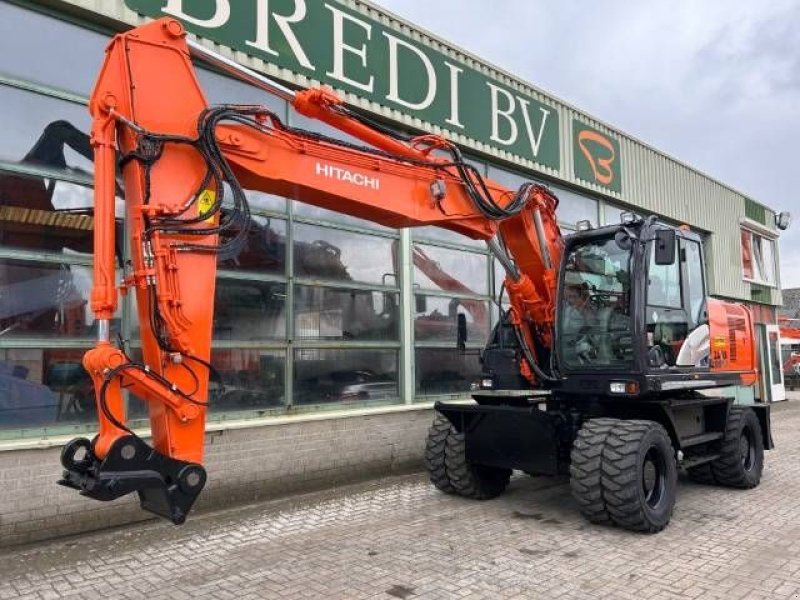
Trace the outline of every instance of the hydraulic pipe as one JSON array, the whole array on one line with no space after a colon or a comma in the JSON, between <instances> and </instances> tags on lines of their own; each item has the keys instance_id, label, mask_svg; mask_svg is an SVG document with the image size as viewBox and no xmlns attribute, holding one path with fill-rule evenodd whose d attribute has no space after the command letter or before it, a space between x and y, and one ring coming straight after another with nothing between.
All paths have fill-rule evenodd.
<instances>
[{"instance_id":1,"label":"hydraulic pipe","mask_svg":"<svg viewBox=\"0 0 800 600\"><path fill-rule=\"evenodd\" d=\"M208 63L224 71L230 75L244 82L259 88L288 102L293 102L296 96L294 91L213 51L206 48L195 41L187 38L186 40L192 56Z\"/></svg>"}]
</instances>

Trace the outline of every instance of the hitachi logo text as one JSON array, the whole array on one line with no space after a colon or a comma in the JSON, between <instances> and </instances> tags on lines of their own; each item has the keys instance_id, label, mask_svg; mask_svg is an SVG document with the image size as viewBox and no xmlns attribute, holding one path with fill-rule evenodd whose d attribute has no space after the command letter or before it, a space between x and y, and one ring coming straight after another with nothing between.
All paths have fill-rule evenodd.
<instances>
[{"instance_id":1,"label":"hitachi logo text","mask_svg":"<svg viewBox=\"0 0 800 600\"><path fill-rule=\"evenodd\" d=\"M377 178L373 178L360 173L352 172L348 170L330 165L326 165L321 163L316 163L316 174L329 178L350 183L357 186L370 188L376 190L380 190L380 180Z\"/></svg>"}]
</instances>

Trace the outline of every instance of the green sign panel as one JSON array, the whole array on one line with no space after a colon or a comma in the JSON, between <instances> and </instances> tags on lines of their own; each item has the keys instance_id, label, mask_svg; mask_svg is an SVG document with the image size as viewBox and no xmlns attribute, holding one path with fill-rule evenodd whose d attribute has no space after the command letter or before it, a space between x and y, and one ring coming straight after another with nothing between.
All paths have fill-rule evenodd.
<instances>
[{"instance_id":1,"label":"green sign panel","mask_svg":"<svg viewBox=\"0 0 800 600\"><path fill-rule=\"evenodd\" d=\"M333 0L124 0L129 8L149 17L173 16L181 21L189 31L296 73L352 93L389 108L553 169L559 169L559 124L557 110L507 86L460 62Z\"/></svg>"},{"instance_id":2,"label":"green sign panel","mask_svg":"<svg viewBox=\"0 0 800 600\"><path fill-rule=\"evenodd\" d=\"M577 119L573 119L573 145L574 167L576 177L590 183L596 184L617 192L621 192L621 158L619 141L614 137L588 126Z\"/></svg>"}]
</instances>

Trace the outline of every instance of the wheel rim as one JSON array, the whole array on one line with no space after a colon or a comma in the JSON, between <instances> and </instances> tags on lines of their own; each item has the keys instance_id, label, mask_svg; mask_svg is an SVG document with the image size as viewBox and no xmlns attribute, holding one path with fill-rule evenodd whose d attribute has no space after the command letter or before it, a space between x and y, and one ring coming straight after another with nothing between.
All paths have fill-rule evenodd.
<instances>
[{"instance_id":1,"label":"wheel rim","mask_svg":"<svg viewBox=\"0 0 800 600\"><path fill-rule=\"evenodd\" d=\"M651 447L646 454L642 467L641 478L641 482L646 504L652 508L657 507L662 500L665 494L666 484L666 464L663 456L656 447Z\"/></svg>"},{"instance_id":2,"label":"wheel rim","mask_svg":"<svg viewBox=\"0 0 800 600\"><path fill-rule=\"evenodd\" d=\"M741 463L745 471L751 471L755 464L756 458L755 444L753 442L753 438L751 430L749 428L745 428L742 432L739 443Z\"/></svg>"}]
</instances>

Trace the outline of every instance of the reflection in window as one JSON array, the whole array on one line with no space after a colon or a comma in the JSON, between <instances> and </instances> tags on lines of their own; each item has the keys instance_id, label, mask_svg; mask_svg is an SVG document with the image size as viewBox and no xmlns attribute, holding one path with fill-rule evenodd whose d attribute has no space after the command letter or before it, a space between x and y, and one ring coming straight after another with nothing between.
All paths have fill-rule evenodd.
<instances>
[{"instance_id":1,"label":"reflection in window","mask_svg":"<svg viewBox=\"0 0 800 600\"><path fill-rule=\"evenodd\" d=\"M743 275L745 279L768 285L776 285L776 275L774 251L774 242L748 230L741 229Z\"/></svg>"},{"instance_id":2,"label":"reflection in window","mask_svg":"<svg viewBox=\"0 0 800 600\"><path fill-rule=\"evenodd\" d=\"M398 374L398 353L393 350L377 350L303 349L295 351L294 378L294 400L296 405L328 404L332 403L356 405L399 402Z\"/></svg>"},{"instance_id":3,"label":"reflection in window","mask_svg":"<svg viewBox=\"0 0 800 600\"><path fill-rule=\"evenodd\" d=\"M253 341L271 339L286 339L286 287L283 283L230 279L220 277L216 284L213 335L214 341Z\"/></svg>"},{"instance_id":4,"label":"reflection in window","mask_svg":"<svg viewBox=\"0 0 800 600\"><path fill-rule=\"evenodd\" d=\"M487 256L473 253L430 246L415 245L413 250L414 272L414 284L424 289L441 290L461 294L468 294L487 295L488 289Z\"/></svg>"},{"instance_id":5,"label":"reflection in window","mask_svg":"<svg viewBox=\"0 0 800 600\"><path fill-rule=\"evenodd\" d=\"M309 278L342 281L353 281L394 286L397 282L393 256L395 252L393 248L396 241L390 239L296 223L294 233L294 259L295 275Z\"/></svg>"},{"instance_id":6,"label":"reflection in window","mask_svg":"<svg viewBox=\"0 0 800 600\"><path fill-rule=\"evenodd\" d=\"M0 72L25 79L88 95L94 83L104 57L104 51L109 41L108 37L58 19L2 2L0 6L0 37L6 50L0 53ZM57 52L53 51L52 40L58 40Z\"/></svg>"},{"instance_id":7,"label":"reflection in window","mask_svg":"<svg viewBox=\"0 0 800 600\"><path fill-rule=\"evenodd\" d=\"M55 169L71 169L86 173L93 172L92 153L87 133L90 128L90 116L85 106L0 84L0 106L4 107L0 115L0 129L4 133L0 138L0 160L25 163Z\"/></svg>"},{"instance_id":8,"label":"reflection in window","mask_svg":"<svg viewBox=\"0 0 800 600\"><path fill-rule=\"evenodd\" d=\"M282 408L285 404L285 387L284 382L285 352L276 350L226 348L211 350L211 363L219 374L223 384L222 389L214 379L210 380L209 410L211 417L227 413L261 411ZM148 407L144 401L131 394L128 406L129 419L148 419ZM134 350L131 354L132 360L141 361L141 350ZM142 422L134 425L141 426Z\"/></svg>"},{"instance_id":9,"label":"reflection in window","mask_svg":"<svg viewBox=\"0 0 800 600\"><path fill-rule=\"evenodd\" d=\"M415 354L416 395L418 400L426 396L446 394L462 394L470 392L470 384L480 376L481 369L477 355L469 354L463 354L454 348L450 349L416 348Z\"/></svg>"},{"instance_id":10,"label":"reflection in window","mask_svg":"<svg viewBox=\"0 0 800 600\"><path fill-rule=\"evenodd\" d=\"M0 430L7 429L86 423L96 423L97 418L92 381L81 362L85 349L7 349L0 351Z\"/></svg>"},{"instance_id":11,"label":"reflection in window","mask_svg":"<svg viewBox=\"0 0 800 600\"><path fill-rule=\"evenodd\" d=\"M650 262L648 273L647 305L675 308L682 307L681 296L681 286L679 264L677 260L668 265L657 265L655 259L655 245L651 241Z\"/></svg>"},{"instance_id":12,"label":"reflection in window","mask_svg":"<svg viewBox=\"0 0 800 600\"><path fill-rule=\"evenodd\" d=\"M706 320L703 314L705 303L705 288L702 267L702 260L700 248L700 244L696 242L682 239L681 243L684 250L683 261L685 265L686 275L686 284L688 288L689 310L690 322L694 325L700 324Z\"/></svg>"},{"instance_id":13,"label":"reflection in window","mask_svg":"<svg viewBox=\"0 0 800 600\"><path fill-rule=\"evenodd\" d=\"M246 411L278 408L285 405L284 373L285 369L285 353L281 351L250 349L213 349L211 359L212 363L220 374L224 385L224 391L212 398L210 409L212 415L241 410ZM212 382L212 390L217 387Z\"/></svg>"},{"instance_id":14,"label":"reflection in window","mask_svg":"<svg viewBox=\"0 0 800 600\"><path fill-rule=\"evenodd\" d=\"M467 324L468 342L473 343L484 343L489 333L488 302L481 300L477 300L453 297L449 298L434 296L416 295L416 302L417 311L414 318L415 341L433 341L456 342L457 334L457 314L464 314Z\"/></svg>"},{"instance_id":15,"label":"reflection in window","mask_svg":"<svg viewBox=\"0 0 800 600\"><path fill-rule=\"evenodd\" d=\"M584 220L589 220L594 227L598 222L598 202L594 199L564 188L555 186L550 186L552 191L559 200L557 211L557 218L559 222L562 222L571 227L575 227L577 222Z\"/></svg>"},{"instance_id":16,"label":"reflection in window","mask_svg":"<svg viewBox=\"0 0 800 600\"><path fill-rule=\"evenodd\" d=\"M263 105L268 107L275 112L280 119L285 122L286 103L277 97L253 86L205 68L199 68L196 65L195 70L201 86L209 104L238 104Z\"/></svg>"},{"instance_id":17,"label":"reflection in window","mask_svg":"<svg viewBox=\"0 0 800 600\"><path fill-rule=\"evenodd\" d=\"M247 242L236 255L220 254L218 264L220 269L227 269L284 275L286 271L286 221L269 217L251 214Z\"/></svg>"},{"instance_id":18,"label":"reflection in window","mask_svg":"<svg viewBox=\"0 0 800 600\"><path fill-rule=\"evenodd\" d=\"M424 240L441 241L482 249L486 248L484 240L475 240L455 232L436 226L428 226L413 229L413 240Z\"/></svg>"},{"instance_id":19,"label":"reflection in window","mask_svg":"<svg viewBox=\"0 0 800 600\"><path fill-rule=\"evenodd\" d=\"M395 231L390 228L368 220L362 219L343 213L318 207L298 201L294 203L294 214L302 218L341 223L344 223L362 228L371 229L388 232Z\"/></svg>"},{"instance_id":20,"label":"reflection in window","mask_svg":"<svg viewBox=\"0 0 800 600\"><path fill-rule=\"evenodd\" d=\"M91 257L93 250L93 190L89 187L46 177L37 177L0 171L0 245L20 249ZM117 222L117 256L121 261L122 243L122 230L121 221ZM124 201L117 197L116 211L117 217L120 221L124 213Z\"/></svg>"},{"instance_id":21,"label":"reflection in window","mask_svg":"<svg viewBox=\"0 0 800 600\"><path fill-rule=\"evenodd\" d=\"M393 292L387 292L356 290L342 290L305 286L296 286L294 291L295 313L295 336L299 339L353 340L372 340L395 341L399 335L399 314L398 309L399 295Z\"/></svg>"},{"instance_id":22,"label":"reflection in window","mask_svg":"<svg viewBox=\"0 0 800 600\"><path fill-rule=\"evenodd\" d=\"M91 267L75 265L42 263L2 259L0 263L0 338L34 337L92 337L96 334L94 320L89 301L92 284ZM112 331L119 331L119 318L113 318Z\"/></svg>"}]
</instances>

